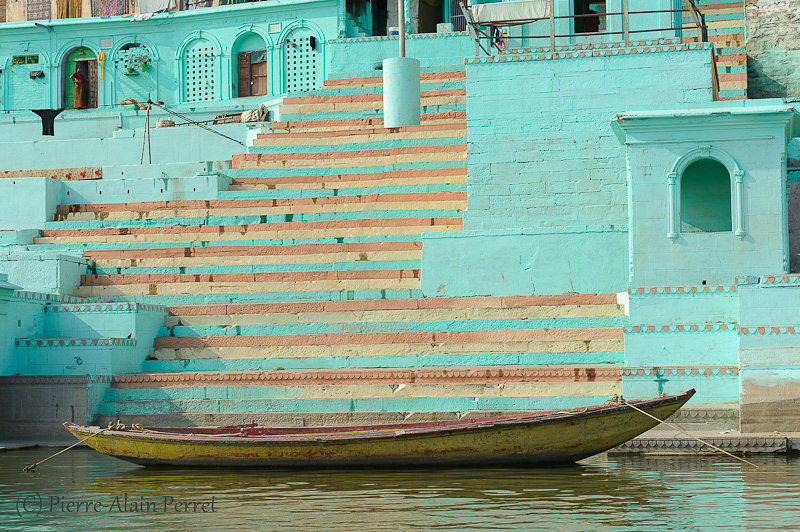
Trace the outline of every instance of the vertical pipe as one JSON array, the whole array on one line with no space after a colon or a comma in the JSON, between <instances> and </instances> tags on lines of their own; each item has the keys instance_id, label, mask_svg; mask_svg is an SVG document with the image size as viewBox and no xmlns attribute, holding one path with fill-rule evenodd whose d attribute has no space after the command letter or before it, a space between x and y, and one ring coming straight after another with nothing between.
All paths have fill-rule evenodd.
<instances>
[{"instance_id":1,"label":"vertical pipe","mask_svg":"<svg viewBox=\"0 0 800 532\"><path fill-rule=\"evenodd\" d=\"M628 4L628 0L623 0L623 15L624 35L625 47L630 46L629 31L629 17Z\"/></svg>"},{"instance_id":2,"label":"vertical pipe","mask_svg":"<svg viewBox=\"0 0 800 532\"><path fill-rule=\"evenodd\" d=\"M404 0L398 0L398 18L399 40L399 57L405 57L405 4Z\"/></svg>"},{"instance_id":3,"label":"vertical pipe","mask_svg":"<svg viewBox=\"0 0 800 532\"><path fill-rule=\"evenodd\" d=\"M555 0L550 0L549 6L550 18L550 36L551 52L555 52Z\"/></svg>"}]
</instances>

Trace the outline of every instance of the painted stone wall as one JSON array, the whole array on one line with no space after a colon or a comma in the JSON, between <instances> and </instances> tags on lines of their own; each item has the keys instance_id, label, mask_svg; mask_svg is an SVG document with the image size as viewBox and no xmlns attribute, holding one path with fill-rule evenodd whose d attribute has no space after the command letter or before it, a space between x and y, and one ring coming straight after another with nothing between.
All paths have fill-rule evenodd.
<instances>
[{"instance_id":1,"label":"painted stone wall","mask_svg":"<svg viewBox=\"0 0 800 532\"><path fill-rule=\"evenodd\" d=\"M669 43L585 51L575 48L556 54L514 55L503 61L467 60L468 155L468 208L464 215L464 234L430 236L424 240L423 269L432 275L422 277L425 296L486 294L497 295L584 292L620 292L627 289L628 255L628 196L625 155L609 124L610 118L630 105L652 102L711 102L711 44L673 45ZM476 267L476 250L481 254L480 267Z\"/></svg>"},{"instance_id":2,"label":"painted stone wall","mask_svg":"<svg viewBox=\"0 0 800 532\"><path fill-rule=\"evenodd\" d=\"M795 97L800 96L800 34L798 30L800 23L800 0L757 0L749 2L746 10L748 39L747 43L748 65L748 98L756 98Z\"/></svg>"}]
</instances>

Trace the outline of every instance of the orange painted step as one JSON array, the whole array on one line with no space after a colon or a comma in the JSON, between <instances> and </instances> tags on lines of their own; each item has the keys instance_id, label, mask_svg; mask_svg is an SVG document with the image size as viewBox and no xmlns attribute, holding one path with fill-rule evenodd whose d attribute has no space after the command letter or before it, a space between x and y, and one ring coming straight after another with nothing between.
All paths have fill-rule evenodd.
<instances>
[{"instance_id":1,"label":"orange painted step","mask_svg":"<svg viewBox=\"0 0 800 532\"><path fill-rule=\"evenodd\" d=\"M324 182L329 183L334 182L353 183L377 180L412 178L441 177L463 177L467 175L467 168L447 168L443 169L405 170L395 170L383 172L348 174L304 176L256 177L234 177L231 183L240 185L245 184L275 185L306 184Z\"/></svg>"},{"instance_id":2,"label":"orange painted step","mask_svg":"<svg viewBox=\"0 0 800 532\"><path fill-rule=\"evenodd\" d=\"M397 128L375 128L353 129L345 129L337 131L305 131L283 132L261 133L257 135L257 139L284 139L309 138L314 139L336 137L343 137L361 135L385 135L395 133L430 132L433 131L462 131L466 132L467 127L466 122L461 123L447 124L423 124L416 126L405 126Z\"/></svg>"},{"instance_id":3,"label":"orange painted step","mask_svg":"<svg viewBox=\"0 0 800 532\"><path fill-rule=\"evenodd\" d=\"M304 198L272 198L221 200L187 200L125 203L61 205L57 206L57 213L63 215L71 213L86 212L102 213L107 212L148 212L160 210L198 210L215 209L289 207L307 205L394 202L440 201L466 201L466 192L451 192L419 193L373 194L316 197Z\"/></svg>"},{"instance_id":4,"label":"orange painted step","mask_svg":"<svg viewBox=\"0 0 800 532\"><path fill-rule=\"evenodd\" d=\"M95 260L160 258L199 257L252 256L297 255L324 254L350 252L417 251L422 250L422 242L401 242L378 242L327 244L305 244L262 246L215 246L158 248L85 250L83 254L85 258Z\"/></svg>"},{"instance_id":5,"label":"orange painted step","mask_svg":"<svg viewBox=\"0 0 800 532\"><path fill-rule=\"evenodd\" d=\"M256 283L285 282L302 282L326 280L356 280L379 279L420 279L420 269L408 269L406 270L361 270L329 271L273 272L241 273L181 274L129 274L81 275L81 286L109 286L143 284L191 283L235 282Z\"/></svg>"},{"instance_id":6,"label":"orange painted step","mask_svg":"<svg viewBox=\"0 0 800 532\"><path fill-rule=\"evenodd\" d=\"M369 127L382 126L384 122L382 117L375 117L373 118L360 118L338 119L299 121L273 122L271 126L273 130L304 128L339 127ZM439 113L421 114L421 122L433 122L443 120L466 120L466 111L452 111Z\"/></svg>"},{"instance_id":7,"label":"orange painted step","mask_svg":"<svg viewBox=\"0 0 800 532\"><path fill-rule=\"evenodd\" d=\"M423 310L446 309L496 308L536 306L583 305L605 305L618 303L616 294L574 294L572 295L547 295L487 297L438 298L367 300L320 301L298 302L221 304L170 306L169 310L172 315L183 316L293 313L367 311L382 310Z\"/></svg>"},{"instance_id":8,"label":"orange painted step","mask_svg":"<svg viewBox=\"0 0 800 532\"><path fill-rule=\"evenodd\" d=\"M283 99L282 105L288 105L296 104L305 105L317 104L340 103L377 102L383 100L383 93L374 93L372 94L340 95L338 96L305 96L287 97ZM442 89L440 90L421 91L421 98L441 97L450 96L466 96L466 89Z\"/></svg>"},{"instance_id":9,"label":"orange painted step","mask_svg":"<svg viewBox=\"0 0 800 532\"><path fill-rule=\"evenodd\" d=\"M155 227L122 227L87 229L41 230L41 237L75 237L171 234L214 234L255 232L312 230L316 231L357 228L387 227L425 227L459 225L463 222L460 217L441 217L439 218L404 218L339 220L319 221L284 222L260 224L226 225L161 226Z\"/></svg>"}]
</instances>

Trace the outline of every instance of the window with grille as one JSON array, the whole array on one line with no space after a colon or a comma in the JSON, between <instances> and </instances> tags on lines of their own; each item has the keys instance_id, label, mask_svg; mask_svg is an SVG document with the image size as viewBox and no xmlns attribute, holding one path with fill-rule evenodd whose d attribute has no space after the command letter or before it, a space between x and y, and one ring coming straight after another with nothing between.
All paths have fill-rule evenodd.
<instances>
[{"instance_id":1,"label":"window with grille","mask_svg":"<svg viewBox=\"0 0 800 532\"><path fill-rule=\"evenodd\" d=\"M216 98L214 67L215 63L214 48L209 40L203 39L197 39L188 46L184 53L185 95L187 102L209 101Z\"/></svg>"},{"instance_id":2,"label":"window with grille","mask_svg":"<svg viewBox=\"0 0 800 532\"><path fill-rule=\"evenodd\" d=\"M294 92L314 90L318 87L318 70L319 54L317 50L319 43L314 34L308 28L299 28L290 35L285 45L286 49L286 92Z\"/></svg>"}]
</instances>

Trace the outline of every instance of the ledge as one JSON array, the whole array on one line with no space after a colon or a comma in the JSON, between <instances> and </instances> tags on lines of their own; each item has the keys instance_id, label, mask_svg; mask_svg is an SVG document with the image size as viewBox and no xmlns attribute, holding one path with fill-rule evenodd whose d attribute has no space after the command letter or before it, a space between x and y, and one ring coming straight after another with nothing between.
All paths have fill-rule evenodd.
<instances>
[{"instance_id":1,"label":"ledge","mask_svg":"<svg viewBox=\"0 0 800 532\"><path fill-rule=\"evenodd\" d=\"M143 311L168 312L168 308L164 306L150 305L135 303L94 303L90 304L84 304L72 306L62 305L45 306L44 312L76 312L119 311Z\"/></svg>"},{"instance_id":2,"label":"ledge","mask_svg":"<svg viewBox=\"0 0 800 532\"><path fill-rule=\"evenodd\" d=\"M497 56L465 58L465 64L488 64L495 63L528 61L604 57L616 55L637 55L651 53L656 53L705 49L712 50L714 46L710 43L660 44L655 43L625 47L618 43L611 43L598 45L578 45L574 47L563 47L567 49L559 51L558 46L553 53L549 48L527 49L532 51L518 54L502 54Z\"/></svg>"},{"instance_id":3,"label":"ledge","mask_svg":"<svg viewBox=\"0 0 800 532\"><path fill-rule=\"evenodd\" d=\"M670 294L674 295L679 294L706 294L715 293L734 292L738 289L736 285L728 286L704 286L699 286L649 287L636 287L627 289L629 294L637 295L658 294Z\"/></svg>"},{"instance_id":4,"label":"ledge","mask_svg":"<svg viewBox=\"0 0 800 532\"><path fill-rule=\"evenodd\" d=\"M667 375L684 376L736 376L740 373L738 366L725 366L723 367L663 367L625 368L620 372L624 377L651 376Z\"/></svg>"},{"instance_id":5,"label":"ledge","mask_svg":"<svg viewBox=\"0 0 800 532\"><path fill-rule=\"evenodd\" d=\"M105 346L130 346L132 347L137 345L137 340L133 338L38 338L20 338L15 340L15 346L20 347L52 347L56 348L81 346L90 347L96 346L100 347Z\"/></svg>"},{"instance_id":6,"label":"ledge","mask_svg":"<svg viewBox=\"0 0 800 532\"><path fill-rule=\"evenodd\" d=\"M331 39L326 42L329 44L349 43L362 42L385 41L395 41L399 40L399 36L395 35L393 36L377 36L365 37L345 38ZM437 38L460 37L468 36L468 31L455 32L441 33L424 33L410 34L406 35L406 39L430 39Z\"/></svg>"},{"instance_id":7,"label":"ledge","mask_svg":"<svg viewBox=\"0 0 800 532\"><path fill-rule=\"evenodd\" d=\"M310 371L285 370L281 371L167 373L150 373L119 375L113 377L112 386L121 388L216 386L246 386L340 384L468 383L543 382L618 382L620 378L620 368L610 365L598 367L553 367L531 368L508 367L419 369L328 370Z\"/></svg>"},{"instance_id":8,"label":"ledge","mask_svg":"<svg viewBox=\"0 0 800 532\"><path fill-rule=\"evenodd\" d=\"M735 332L739 326L734 323L708 323L704 324L697 324L643 325L624 325L624 334L643 333L682 332L688 333L691 332L720 332L731 331Z\"/></svg>"}]
</instances>

